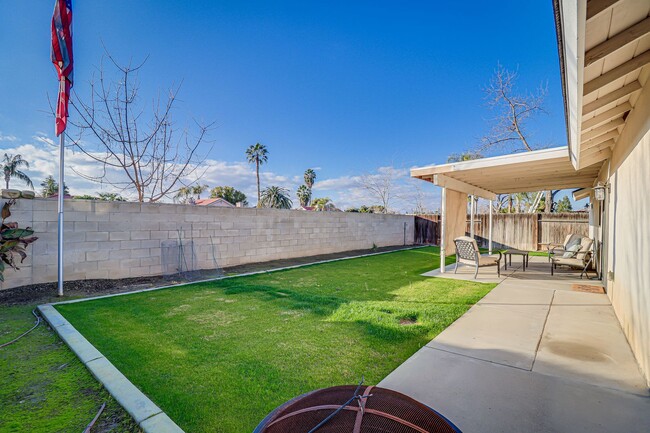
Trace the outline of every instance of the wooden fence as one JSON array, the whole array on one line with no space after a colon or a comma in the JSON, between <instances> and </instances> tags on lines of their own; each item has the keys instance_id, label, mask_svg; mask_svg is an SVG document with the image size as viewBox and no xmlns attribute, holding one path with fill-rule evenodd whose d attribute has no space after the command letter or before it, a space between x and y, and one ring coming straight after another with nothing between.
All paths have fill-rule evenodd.
<instances>
[{"instance_id":1,"label":"wooden fence","mask_svg":"<svg viewBox=\"0 0 650 433\"><path fill-rule=\"evenodd\" d=\"M542 243L562 243L567 235L573 233L588 236L588 213L575 213L547 213L525 214L493 214L493 248L498 249L511 248L529 250L539 250ZM415 230L415 243L439 245L440 238L439 215L421 215L416 217ZM475 237L480 247L487 248L489 232L489 214L481 214L475 216ZM470 220L468 216L466 233L470 233Z\"/></svg>"},{"instance_id":2,"label":"wooden fence","mask_svg":"<svg viewBox=\"0 0 650 433\"><path fill-rule=\"evenodd\" d=\"M439 245L440 235L440 225L438 219L438 215L421 215L415 217L415 223L414 244L426 244Z\"/></svg>"}]
</instances>

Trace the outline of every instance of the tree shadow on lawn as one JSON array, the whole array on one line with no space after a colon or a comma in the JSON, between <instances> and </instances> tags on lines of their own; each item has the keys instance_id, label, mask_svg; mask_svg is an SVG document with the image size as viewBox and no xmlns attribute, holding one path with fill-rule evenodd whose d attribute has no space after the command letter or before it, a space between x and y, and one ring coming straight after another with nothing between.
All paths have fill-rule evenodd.
<instances>
[{"instance_id":1,"label":"tree shadow on lawn","mask_svg":"<svg viewBox=\"0 0 650 433\"><path fill-rule=\"evenodd\" d=\"M320 316L329 314L347 300L332 296L319 295L310 293L300 292L286 288L279 288L267 285L253 283L251 284L239 284L226 287L220 287L224 292L225 295L252 294L262 295L263 300L279 303L284 309L308 311Z\"/></svg>"}]
</instances>

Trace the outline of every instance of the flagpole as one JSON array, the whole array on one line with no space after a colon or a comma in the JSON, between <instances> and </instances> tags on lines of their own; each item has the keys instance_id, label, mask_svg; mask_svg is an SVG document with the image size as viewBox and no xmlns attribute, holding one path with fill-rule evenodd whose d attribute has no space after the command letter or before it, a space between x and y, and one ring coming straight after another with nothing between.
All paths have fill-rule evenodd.
<instances>
[{"instance_id":1,"label":"flagpole","mask_svg":"<svg viewBox=\"0 0 650 433\"><path fill-rule=\"evenodd\" d=\"M63 252L64 236L64 197L65 193L64 174L64 156L65 134L63 130L60 134L59 165L59 177L58 200L58 273L58 296L63 296L64 264ZM60 83L61 89L65 90L65 76L62 75Z\"/></svg>"}]
</instances>

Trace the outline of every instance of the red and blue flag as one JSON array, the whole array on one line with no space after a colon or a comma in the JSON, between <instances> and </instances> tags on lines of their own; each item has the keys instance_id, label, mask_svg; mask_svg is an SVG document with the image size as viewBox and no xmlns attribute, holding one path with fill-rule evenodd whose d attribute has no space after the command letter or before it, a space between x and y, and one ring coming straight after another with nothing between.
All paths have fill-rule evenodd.
<instances>
[{"instance_id":1,"label":"red and blue flag","mask_svg":"<svg viewBox=\"0 0 650 433\"><path fill-rule=\"evenodd\" d=\"M55 4L52 22L52 42L51 59L57 71L60 84L57 103L56 114L55 132L58 137L67 127L68 107L70 91L73 84L73 61L72 38L72 0L55 0Z\"/></svg>"}]
</instances>

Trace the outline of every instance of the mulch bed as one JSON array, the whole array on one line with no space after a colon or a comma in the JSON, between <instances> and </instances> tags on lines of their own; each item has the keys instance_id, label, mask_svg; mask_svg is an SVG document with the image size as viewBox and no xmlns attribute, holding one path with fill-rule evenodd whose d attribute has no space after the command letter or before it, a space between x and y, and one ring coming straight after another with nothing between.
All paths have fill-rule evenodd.
<instances>
[{"instance_id":1,"label":"mulch bed","mask_svg":"<svg viewBox=\"0 0 650 433\"><path fill-rule=\"evenodd\" d=\"M59 301L133 291L148 288L171 285L217 277L224 274L233 275L275 269L290 266L307 264L325 260L354 256L376 252L394 251L404 249L404 246L383 247L372 250L356 250L337 253L249 264L220 269L205 270L190 272L168 276L158 276L118 279L104 279L64 281L64 297L57 297L57 282L30 285L0 290L0 305L40 304Z\"/></svg>"}]
</instances>

